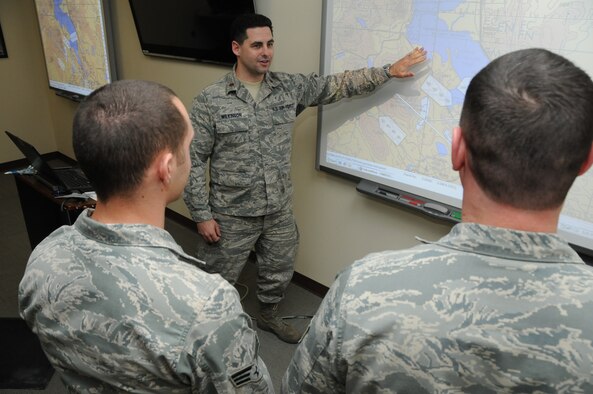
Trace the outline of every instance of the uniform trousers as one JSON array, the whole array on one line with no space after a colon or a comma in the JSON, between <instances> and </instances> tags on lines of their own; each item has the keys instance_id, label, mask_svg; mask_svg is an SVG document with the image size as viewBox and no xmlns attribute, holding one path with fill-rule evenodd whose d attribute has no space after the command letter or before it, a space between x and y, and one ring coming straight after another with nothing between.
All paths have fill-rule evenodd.
<instances>
[{"instance_id":1,"label":"uniform trousers","mask_svg":"<svg viewBox=\"0 0 593 394\"><path fill-rule=\"evenodd\" d=\"M211 273L218 273L225 279L232 284L236 283L252 251L255 251L257 268L257 298L264 303L278 303L283 299L285 291L292 278L294 270L294 263L299 240L299 235L292 209L285 209L278 212L262 216L252 217L232 216L213 212L213 217L220 225L221 237L218 242L209 244L200 237L197 250L197 257L206 262L206 270Z\"/></svg>"}]
</instances>

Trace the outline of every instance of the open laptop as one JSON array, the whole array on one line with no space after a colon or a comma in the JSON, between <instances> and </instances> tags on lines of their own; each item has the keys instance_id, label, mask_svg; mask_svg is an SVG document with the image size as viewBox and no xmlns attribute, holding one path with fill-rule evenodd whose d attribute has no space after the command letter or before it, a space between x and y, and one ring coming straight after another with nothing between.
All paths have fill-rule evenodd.
<instances>
[{"instance_id":1,"label":"open laptop","mask_svg":"<svg viewBox=\"0 0 593 394\"><path fill-rule=\"evenodd\" d=\"M79 168L74 167L58 168L52 168L36 149L36 148L8 131L5 132L17 147L24 155L31 165L37 172L36 177L49 187L50 187L54 195L61 195L73 193L82 193L94 190L83 171Z\"/></svg>"}]
</instances>

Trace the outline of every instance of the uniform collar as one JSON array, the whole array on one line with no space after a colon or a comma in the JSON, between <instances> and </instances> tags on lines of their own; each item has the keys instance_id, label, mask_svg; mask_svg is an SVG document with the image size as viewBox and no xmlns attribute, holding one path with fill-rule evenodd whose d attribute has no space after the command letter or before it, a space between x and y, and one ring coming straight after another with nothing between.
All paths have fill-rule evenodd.
<instances>
[{"instance_id":1,"label":"uniform collar","mask_svg":"<svg viewBox=\"0 0 593 394\"><path fill-rule=\"evenodd\" d=\"M166 230L147 224L105 224L97 221L91 218L93 209L85 209L79 216L74 225L77 231L87 238L103 244L117 246L126 246L156 248L165 248L176 254L183 259L188 261L196 265L202 266L204 263L185 253L181 247Z\"/></svg>"},{"instance_id":2,"label":"uniform collar","mask_svg":"<svg viewBox=\"0 0 593 394\"><path fill-rule=\"evenodd\" d=\"M488 226L475 223L461 223L454 226L449 234L434 243L447 248L484 255L509 259L525 261L573 263L584 263L578 255L566 242L556 234L550 233L527 232ZM433 243L426 241L420 240L426 243Z\"/></svg>"},{"instance_id":3,"label":"uniform collar","mask_svg":"<svg viewBox=\"0 0 593 394\"><path fill-rule=\"evenodd\" d=\"M236 63L231 72L227 74L225 78L226 90L227 95L234 92L236 94L237 90L241 84L240 80L236 77ZM269 85L269 89L272 89L278 85L279 81L274 72L267 72L264 77L262 81L262 89Z\"/></svg>"}]
</instances>

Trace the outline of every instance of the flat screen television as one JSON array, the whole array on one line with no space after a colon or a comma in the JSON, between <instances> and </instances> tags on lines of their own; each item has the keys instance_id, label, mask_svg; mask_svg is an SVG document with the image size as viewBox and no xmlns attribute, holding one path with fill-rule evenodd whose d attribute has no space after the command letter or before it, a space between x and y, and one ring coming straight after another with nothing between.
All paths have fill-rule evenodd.
<instances>
[{"instance_id":1,"label":"flat screen television","mask_svg":"<svg viewBox=\"0 0 593 394\"><path fill-rule=\"evenodd\" d=\"M73 100L79 101L97 88L111 82L116 79L114 55L112 42L110 18L109 0L87 0L83 1L67 0L34 0L37 13L50 88L54 89L57 94Z\"/></svg>"},{"instance_id":2,"label":"flat screen television","mask_svg":"<svg viewBox=\"0 0 593 394\"><path fill-rule=\"evenodd\" d=\"M237 15L255 12L254 0L129 0L130 5L143 54L225 65L232 65L236 61L231 49L231 43L229 33L230 24Z\"/></svg>"}]
</instances>

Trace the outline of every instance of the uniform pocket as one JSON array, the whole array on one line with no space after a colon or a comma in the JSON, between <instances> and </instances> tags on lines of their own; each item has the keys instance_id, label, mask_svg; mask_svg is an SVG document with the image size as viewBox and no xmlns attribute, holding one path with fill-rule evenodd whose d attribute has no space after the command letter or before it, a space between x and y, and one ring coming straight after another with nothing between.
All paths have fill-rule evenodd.
<instances>
[{"instance_id":1,"label":"uniform pocket","mask_svg":"<svg viewBox=\"0 0 593 394\"><path fill-rule=\"evenodd\" d=\"M245 168L245 171L222 170L218 170L212 169L211 174L212 182L219 185L244 188L248 188L252 185L253 181L253 172L250 168Z\"/></svg>"},{"instance_id":2,"label":"uniform pocket","mask_svg":"<svg viewBox=\"0 0 593 394\"><path fill-rule=\"evenodd\" d=\"M272 121L274 125L279 125L289 123L294 123L296 116L294 109L290 108L291 109L287 109L277 110L272 112Z\"/></svg>"},{"instance_id":3,"label":"uniform pocket","mask_svg":"<svg viewBox=\"0 0 593 394\"><path fill-rule=\"evenodd\" d=\"M248 130L249 132L248 122L244 119L235 119L231 120L220 120L216 125L219 142L226 146L236 146L249 142L249 137Z\"/></svg>"}]
</instances>

